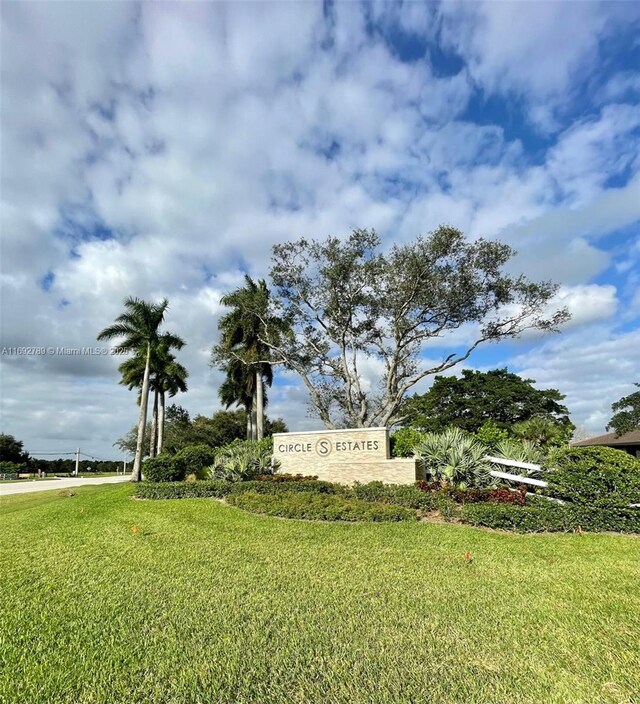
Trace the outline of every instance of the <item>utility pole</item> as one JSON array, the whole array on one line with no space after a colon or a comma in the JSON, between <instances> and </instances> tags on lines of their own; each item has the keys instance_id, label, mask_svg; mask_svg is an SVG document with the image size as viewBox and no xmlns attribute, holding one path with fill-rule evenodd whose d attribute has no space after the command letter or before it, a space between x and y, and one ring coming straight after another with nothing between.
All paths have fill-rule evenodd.
<instances>
[{"instance_id":1,"label":"utility pole","mask_svg":"<svg viewBox=\"0 0 640 704\"><path fill-rule=\"evenodd\" d=\"M78 476L79 474L79 466L80 450L78 447L76 451L75 471L75 475Z\"/></svg>"}]
</instances>

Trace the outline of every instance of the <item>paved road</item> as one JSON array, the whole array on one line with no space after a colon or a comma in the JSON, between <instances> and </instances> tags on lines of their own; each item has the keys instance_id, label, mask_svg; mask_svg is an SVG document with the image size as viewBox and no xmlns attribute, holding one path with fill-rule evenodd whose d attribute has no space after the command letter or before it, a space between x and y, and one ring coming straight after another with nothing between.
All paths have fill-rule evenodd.
<instances>
[{"instance_id":1,"label":"paved road","mask_svg":"<svg viewBox=\"0 0 640 704\"><path fill-rule=\"evenodd\" d=\"M32 481L28 480L20 480L13 483L0 483L0 496L4 496L18 494L50 490L53 489L62 489L82 486L118 483L130 480L130 474L113 477L75 478L67 478L55 480Z\"/></svg>"}]
</instances>

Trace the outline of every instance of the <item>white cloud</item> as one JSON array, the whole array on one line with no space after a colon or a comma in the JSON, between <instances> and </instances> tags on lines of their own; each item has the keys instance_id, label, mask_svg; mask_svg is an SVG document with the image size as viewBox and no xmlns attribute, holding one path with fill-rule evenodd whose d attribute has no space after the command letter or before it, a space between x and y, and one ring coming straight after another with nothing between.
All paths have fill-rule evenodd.
<instances>
[{"instance_id":1,"label":"white cloud","mask_svg":"<svg viewBox=\"0 0 640 704\"><path fill-rule=\"evenodd\" d=\"M638 8L628 3L619 4L599 2L577 3L548 2L540 3L493 2L483 0L472 4L456 1L441 4L444 41L466 60L470 75L488 93L500 93L506 96L523 96L529 104L529 118L544 130L557 128L555 112L566 107L571 99L572 87L577 79L583 79L598 66L599 42L638 22L640 15Z\"/></svg>"},{"instance_id":2,"label":"white cloud","mask_svg":"<svg viewBox=\"0 0 640 704\"><path fill-rule=\"evenodd\" d=\"M474 236L502 237L522 252L515 265L532 277L558 280L577 327L616 316L616 289L589 283L615 257L620 267L619 299L632 301L636 258L605 249L602 236L639 220L637 110L626 104L631 78L622 76L605 91L600 112L560 132L534 164L519 139L508 139L501 124L475 124L465 113L476 82L490 91L523 94L530 101L566 102L574 78L590 64L598 39L619 23L616 11L600 6L529 5L521 13L497 4L428 6L375 4L372 16L435 42L439 26L469 63L455 76L437 76L430 58L402 63L381 35L369 33L361 4L337 2L326 19L321 3L185 4L70 3L2 4L2 301L2 345L91 346L97 332L119 314L124 296L170 297L168 327L188 339L181 359L192 373L185 404L194 413L216 409L218 374L208 368L208 351L215 338L220 296L240 283L244 269L265 277L272 243L303 236L342 235L353 227L375 227L388 241L406 241L447 221ZM31 443L94 439L103 453L136 419L134 396L118 386L115 358L47 357L2 361L2 426ZM273 394L271 411L298 427L310 427L303 410L305 395L290 376ZM572 42L556 41L560 25L570 13L574 27ZM625 185L611 189L608 176L630 172L637 175ZM114 238L86 235L87 228L107 228ZM53 275L46 292L39 283L50 271Z\"/></svg>"},{"instance_id":3,"label":"white cloud","mask_svg":"<svg viewBox=\"0 0 640 704\"><path fill-rule=\"evenodd\" d=\"M603 325L584 328L578 331L553 338L532 351L511 359L510 366L522 376L535 379L538 388L556 388L566 395L565 403L570 410L572 421L595 434L603 432L611 416L611 404L627 393L630 385L640 377L640 330L623 333L612 333L609 327Z\"/></svg>"}]
</instances>

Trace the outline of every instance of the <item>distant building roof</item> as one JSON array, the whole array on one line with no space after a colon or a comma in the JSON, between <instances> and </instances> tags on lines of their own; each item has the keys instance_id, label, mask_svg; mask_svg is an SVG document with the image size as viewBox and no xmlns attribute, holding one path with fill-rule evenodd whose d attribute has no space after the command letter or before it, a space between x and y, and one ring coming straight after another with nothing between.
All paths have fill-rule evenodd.
<instances>
[{"instance_id":1,"label":"distant building roof","mask_svg":"<svg viewBox=\"0 0 640 704\"><path fill-rule=\"evenodd\" d=\"M620 436L616 437L615 433L609 433L573 443L570 443L574 446L608 446L612 447L621 446L640 445L640 427L638 429L631 431Z\"/></svg>"}]
</instances>

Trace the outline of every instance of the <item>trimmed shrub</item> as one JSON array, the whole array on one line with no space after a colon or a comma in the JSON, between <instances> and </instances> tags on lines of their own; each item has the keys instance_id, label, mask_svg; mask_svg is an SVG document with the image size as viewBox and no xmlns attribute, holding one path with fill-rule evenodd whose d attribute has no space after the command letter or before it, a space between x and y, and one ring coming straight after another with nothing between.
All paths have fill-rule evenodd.
<instances>
[{"instance_id":1,"label":"trimmed shrub","mask_svg":"<svg viewBox=\"0 0 640 704\"><path fill-rule=\"evenodd\" d=\"M270 474L258 475L256 478L257 481L284 482L290 482L311 481L318 480L318 475L308 475L283 473L281 474Z\"/></svg>"},{"instance_id":2,"label":"trimmed shrub","mask_svg":"<svg viewBox=\"0 0 640 704\"><path fill-rule=\"evenodd\" d=\"M253 492L263 494L271 494L294 493L307 492L329 494L339 494L344 492L344 488L340 485L328 482L315 480L288 482L275 482L256 480L254 481L243 481L233 483L231 487L230 492L235 494L240 493Z\"/></svg>"},{"instance_id":3,"label":"trimmed shrub","mask_svg":"<svg viewBox=\"0 0 640 704\"><path fill-rule=\"evenodd\" d=\"M390 449L392 457L413 457L415 448L419 445L424 438L424 434L414 428L408 427L397 430L390 438Z\"/></svg>"},{"instance_id":4,"label":"trimmed shrub","mask_svg":"<svg viewBox=\"0 0 640 704\"><path fill-rule=\"evenodd\" d=\"M250 512L282 517L312 520L337 521L369 521L374 522L416 520L416 511L398 506L369 502L337 495L320 494L311 492L289 492L267 495L254 492L230 494L227 498L228 503Z\"/></svg>"},{"instance_id":5,"label":"trimmed shrub","mask_svg":"<svg viewBox=\"0 0 640 704\"><path fill-rule=\"evenodd\" d=\"M160 455L153 458L149 458L144 461L142 467L142 472L146 480L150 482L175 482L183 480L185 475L184 470L173 462L173 458L167 455Z\"/></svg>"},{"instance_id":6,"label":"trimmed shrub","mask_svg":"<svg viewBox=\"0 0 640 704\"><path fill-rule=\"evenodd\" d=\"M622 451L604 447L567 447L550 453L549 465L554 468L546 474L549 495L581 505L598 508L624 508L629 504L640 503L640 461Z\"/></svg>"},{"instance_id":7,"label":"trimmed shrub","mask_svg":"<svg viewBox=\"0 0 640 704\"><path fill-rule=\"evenodd\" d=\"M483 503L471 503L463 506L461 516L463 522L473 525L519 532L571 532L579 530L590 532L610 531L636 533L640 533L640 510L625 510L616 511L557 504L543 499L521 506L509 504Z\"/></svg>"},{"instance_id":8,"label":"trimmed shrub","mask_svg":"<svg viewBox=\"0 0 640 704\"><path fill-rule=\"evenodd\" d=\"M451 490L447 493L458 503L471 503L488 502L524 505L526 501L526 487L520 487L516 490L511 490L507 488L479 489L455 490Z\"/></svg>"},{"instance_id":9,"label":"trimmed shrub","mask_svg":"<svg viewBox=\"0 0 640 704\"><path fill-rule=\"evenodd\" d=\"M277 467L273 464L273 438L266 438L258 442L237 440L223 447L216 451L214 460L208 470L208 476L213 479L224 479L230 481L241 481L254 479L258 476L273 473Z\"/></svg>"},{"instance_id":10,"label":"trimmed shrub","mask_svg":"<svg viewBox=\"0 0 640 704\"><path fill-rule=\"evenodd\" d=\"M391 485L380 482L371 482L367 484L358 484L344 489L345 496L367 501L397 505L415 509L425 512L439 511L444 518L453 518L458 511L454 501L447 492L443 491L439 486L435 489L422 490L419 485Z\"/></svg>"},{"instance_id":11,"label":"trimmed shrub","mask_svg":"<svg viewBox=\"0 0 640 704\"><path fill-rule=\"evenodd\" d=\"M173 456L172 460L177 470L183 478L191 474L195 475L197 479L205 479L207 475L206 470L214 461L215 455L215 450L209 446L204 444L186 446Z\"/></svg>"},{"instance_id":12,"label":"trimmed shrub","mask_svg":"<svg viewBox=\"0 0 640 704\"><path fill-rule=\"evenodd\" d=\"M149 483L145 482L138 484L134 495L139 498L144 499L165 499L198 498L206 497L223 498L228 492L232 483L217 480L216 481L181 482L159 483Z\"/></svg>"}]
</instances>

